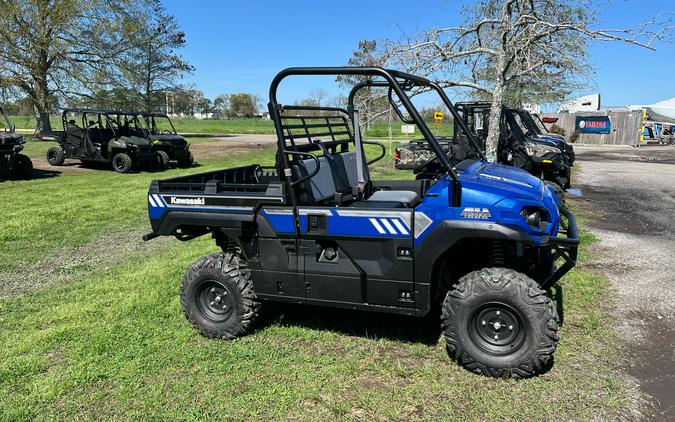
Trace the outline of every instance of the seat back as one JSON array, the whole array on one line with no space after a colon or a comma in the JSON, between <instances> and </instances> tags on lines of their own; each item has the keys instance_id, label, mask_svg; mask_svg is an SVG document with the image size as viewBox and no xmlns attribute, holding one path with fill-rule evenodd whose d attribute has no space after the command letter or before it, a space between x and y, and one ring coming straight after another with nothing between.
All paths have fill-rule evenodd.
<instances>
[{"instance_id":1,"label":"seat back","mask_svg":"<svg viewBox=\"0 0 675 422\"><path fill-rule=\"evenodd\" d=\"M301 204L314 204L334 198L336 191L336 186L331 167L326 157L322 156L317 158L320 164L318 173L306 181L300 184L300 192L298 198ZM313 173L316 169L316 163L313 159L297 160L291 166L295 180L299 179Z\"/></svg>"},{"instance_id":2,"label":"seat back","mask_svg":"<svg viewBox=\"0 0 675 422\"><path fill-rule=\"evenodd\" d=\"M332 155L333 161L333 166L336 177L336 189L340 192L344 192L349 191L358 184L357 161L357 155L355 151L349 151L334 154ZM367 163L363 162L363 172L365 179L365 183L370 182Z\"/></svg>"}]
</instances>

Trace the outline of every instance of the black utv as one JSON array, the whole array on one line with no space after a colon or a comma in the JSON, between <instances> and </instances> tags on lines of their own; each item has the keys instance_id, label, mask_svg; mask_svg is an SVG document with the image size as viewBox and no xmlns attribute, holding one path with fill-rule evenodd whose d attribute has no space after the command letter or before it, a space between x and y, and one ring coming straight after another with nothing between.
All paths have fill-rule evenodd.
<instances>
[{"instance_id":1,"label":"black utv","mask_svg":"<svg viewBox=\"0 0 675 422\"><path fill-rule=\"evenodd\" d=\"M564 159L567 164L571 166L575 160L575 153L572 145L566 142L563 135L548 132L539 117L535 120L535 117L526 110L517 108L512 110L518 117L520 119L521 127L524 131L525 136L537 142L549 144L561 150Z\"/></svg>"},{"instance_id":2,"label":"black utv","mask_svg":"<svg viewBox=\"0 0 675 422\"><path fill-rule=\"evenodd\" d=\"M178 167L191 167L194 161L192 153L189 149L190 143L182 136L177 133L173 124L168 116L163 113L142 113L141 115L147 125L148 131L148 138L151 142L157 154L161 157L163 166L168 166L171 161L175 161Z\"/></svg>"},{"instance_id":3,"label":"black utv","mask_svg":"<svg viewBox=\"0 0 675 422\"><path fill-rule=\"evenodd\" d=\"M32 162L29 157L20 153L23 149L25 142L23 136L16 134L15 128L2 107L0 107L0 114L2 114L2 122L5 126L0 134L0 180L7 179L28 179L31 177L33 168Z\"/></svg>"},{"instance_id":4,"label":"black utv","mask_svg":"<svg viewBox=\"0 0 675 422\"><path fill-rule=\"evenodd\" d=\"M64 110L62 114L63 130L40 135L39 138L56 140L60 146L50 148L47 153L47 160L51 166L61 166L67 158L80 160L83 164L102 163L110 163L115 171L122 173L126 173L141 167L156 167L159 159L147 137L147 130L144 120L137 115L119 111L75 108Z\"/></svg>"},{"instance_id":5,"label":"black utv","mask_svg":"<svg viewBox=\"0 0 675 422\"><path fill-rule=\"evenodd\" d=\"M566 144L563 140L532 136L517 110L503 107L500 125L500 134L497 153L497 162L523 169L543 180L555 185L554 188L562 199L562 191L570 187L571 166L574 159L573 149L570 154L563 153L559 143ZM488 126L491 104L487 102L460 102L455 104L462 123L468 127L478 142L481 150L485 152L485 144L488 132ZM440 165L437 159L429 160L419 152L420 147L398 146L396 153L397 160L396 169L413 168L419 178L440 177L438 172ZM452 146L448 148L450 161L458 163L465 158L478 158L468 147L467 138L461 134L459 120L454 120L455 129L453 137L449 139ZM403 157L408 157L404 167L400 163ZM422 158L415 160L415 156Z\"/></svg>"}]
</instances>

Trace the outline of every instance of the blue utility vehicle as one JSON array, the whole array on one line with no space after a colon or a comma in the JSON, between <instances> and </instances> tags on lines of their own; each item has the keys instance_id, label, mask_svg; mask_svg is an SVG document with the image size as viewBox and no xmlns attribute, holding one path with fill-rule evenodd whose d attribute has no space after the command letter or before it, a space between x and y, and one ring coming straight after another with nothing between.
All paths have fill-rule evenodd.
<instances>
[{"instance_id":1,"label":"blue utility vehicle","mask_svg":"<svg viewBox=\"0 0 675 422\"><path fill-rule=\"evenodd\" d=\"M231 339L249 333L264 302L284 302L417 316L439 312L449 355L470 371L494 377L528 377L548 369L557 344L559 316L548 291L575 263L579 239L574 216L558 202L555 192L539 179L520 169L485 161L475 139L440 86L426 78L376 67L286 68L273 79L270 90L269 111L276 128L278 149L273 167L256 164L151 182L147 198L151 230L143 239L172 235L183 241L210 234L221 251L198 259L183 275L180 300L188 320L206 337ZM361 139L359 111L354 103L357 91L371 87L386 88L390 102L403 120L416 125L445 171L438 179L398 180L376 180L371 175L372 165L387 154L385 145ZM297 76L347 76L356 81L346 108L282 105L277 100L277 87L288 78ZM453 166L407 93L420 88L435 93L454 117L479 159L464 160Z\"/></svg>"}]
</instances>

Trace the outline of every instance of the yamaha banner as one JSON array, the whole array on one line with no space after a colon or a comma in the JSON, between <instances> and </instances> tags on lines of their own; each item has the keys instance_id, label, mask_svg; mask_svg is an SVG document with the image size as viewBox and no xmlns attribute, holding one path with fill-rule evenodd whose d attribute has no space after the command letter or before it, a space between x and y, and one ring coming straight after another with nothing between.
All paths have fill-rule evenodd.
<instances>
[{"instance_id":1,"label":"yamaha banner","mask_svg":"<svg viewBox=\"0 0 675 422\"><path fill-rule=\"evenodd\" d=\"M607 134L611 133L611 122L609 116L576 116L576 122L575 126L577 131L581 133Z\"/></svg>"}]
</instances>

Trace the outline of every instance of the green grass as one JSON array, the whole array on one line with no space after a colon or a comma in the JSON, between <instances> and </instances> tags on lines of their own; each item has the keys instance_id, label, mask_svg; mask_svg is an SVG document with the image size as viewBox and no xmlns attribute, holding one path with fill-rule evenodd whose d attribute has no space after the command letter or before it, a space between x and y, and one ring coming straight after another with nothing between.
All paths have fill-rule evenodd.
<instances>
[{"instance_id":1,"label":"green grass","mask_svg":"<svg viewBox=\"0 0 675 422\"><path fill-rule=\"evenodd\" d=\"M199 336L183 318L178 301L179 280L186 267L199 256L215 249L207 238L179 244L149 259L129 261L126 265L86 277L74 283L0 301L0 417L7 420L46 419L146 419L299 420L359 419L418 420L438 419L481 420L587 420L613 412L620 406L622 386L611 370L616 354L610 323L605 317L609 288L606 281L593 272L576 270L565 279L565 320L553 370L542 377L521 381L496 380L472 375L448 360L441 342L418 342L414 335L433 321L358 313L289 307L282 314L272 312L257 332L233 342L207 340Z\"/></svg>"},{"instance_id":2,"label":"green grass","mask_svg":"<svg viewBox=\"0 0 675 422\"><path fill-rule=\"evenodd\" d=\"M274 124L271 120L249 119L216 120L212 119L199 120L191 118L174 118L172 121L178 133L229 134L275 134ZM389 122L375 122L370 124L365 136L372 138L389 139ZM37 124L35 118L31 116L10 116L11 120L18 129L34 130ZM392 139L408 139L423 138L416 127L416 134L409 135L401 133L401 121L394 121L391 126ZM427 122L435 135L440 136L452 136L452 125L446 120L440 129L433 128L433 122ZM54 115L49 117L53 130L62 130L62 124L60 116Z\"/></svg>"},{"instance_id":3,"label":"green grass","mask_svg":"<svg viewBox=\"0 0 675 422\"><path fill-rule=\"evenodd\" d=\"M0 221L0 271L15 267L61 248L82 245L103 233L113 230L122 230L141 225L147 221L145 196L151 180L176 176L182 174L201 172L238 165L242 159L242 153L202 162L200 166L189 170L175 169L160 173L142 172L135 174L121 174L105 169L83 173L64 172L55 176L27 181L0 181L0 201L3 205L3 217ZM29 141L25 150L28 156L44 158L45 151L54 143ZM246 156L246 160L262 163L273 163L274 152L268 148Z\"/></svg>"},{"instance_id":4,"label":"green grass","mask_svg":"<svg viewBox=\"0 0 675 422\"><path fill-rule=\"evenodd\" d=\"M608 310L613 306L613 293L606 279L582 264L593 259L587 248L594 238L584 231L580 266L563 279L564 323L553 369L540 377L521 381L496 380L470 374L448 359L433 320L292 306L268 307L257 332L234 341L207 340L198 335L182 315L178 299L180 277L194 259L217 249L208 236L189 242L173 241L155 253L129 258L126 262L56 285L0 300L0 420L205 420L574 420L613 419L621 407L624 389L613 369L619 353ZM169 173L121 175L108 171L66 174L53 178L0 184L0 197L5 217L0 222L0 271L11 266L10 258L30 263L64 247L78 245L124 227L146 225L145 196L150 179L185 173L177 169ZM272 159L272 151L266 151L212 160L192 172ZM390 155L371 169L379 177L394 177L387 164ZM29 153L42 153L43 143L29 143Z\"/></svg>"}]
</instances>

